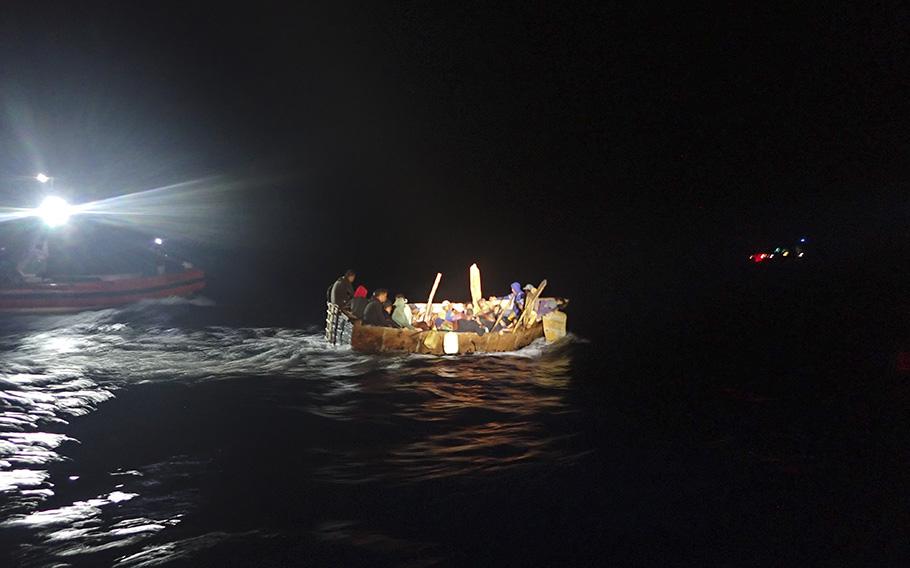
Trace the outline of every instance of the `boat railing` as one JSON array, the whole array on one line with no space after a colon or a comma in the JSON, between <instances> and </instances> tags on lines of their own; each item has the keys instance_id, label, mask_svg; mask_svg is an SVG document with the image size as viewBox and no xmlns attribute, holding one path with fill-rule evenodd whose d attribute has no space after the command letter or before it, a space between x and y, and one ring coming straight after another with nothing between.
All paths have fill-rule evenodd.
<instances>
[{"instance_id":1,"label":"boat railing","mask_svg":"<svg viewBox=\"0 0 910 568\"><path fill-rule=\"evenodd\" d=\"M331 302L327 302L326 328L325 337L326 341L332 345L349 345L351 342L351 337L353 329L353 324L346 314L342 311L338 305Z\"/></svg>"}]
</instances>

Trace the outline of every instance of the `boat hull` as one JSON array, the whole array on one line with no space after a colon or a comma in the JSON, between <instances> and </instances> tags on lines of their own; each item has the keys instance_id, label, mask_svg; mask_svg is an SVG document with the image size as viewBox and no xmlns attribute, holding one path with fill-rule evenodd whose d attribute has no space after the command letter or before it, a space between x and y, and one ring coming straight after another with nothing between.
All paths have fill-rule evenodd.
<instances>
[{"instance_id":1,"label":"boat hull","mask_svg":"<svg viewBox=\"0 0 910 568\"><path fill-rule=\"evenodd\" d=\"M137 302L142 300L172 297L189 297L205 288L205 273L195 268L178 273L150 276L105 277L88 282L55 282L41 283L13 289L0 289L0 313L67 313L115 307Z\"/></svg>"},{"instance_id":2,"label":"boat hull","mask_svg":"<svg viewBox=\"0 0 910 568\"><path fill-rule=\"evenodd\" d=\"M379 353L390 352L441 355L445 354L441 335L449 332L437 332L440 336L438 341L427 341L428 336L435 332L371 326L355 323L351 338L351 345L354 350L365 353ZM515 332L478 334L461 332L456 333L458 340L458 354L501 352L514 351L525 347L537 339L543 337L543 327L540 321L527 328L523 328Z\"/></svg>"}]
</instances>

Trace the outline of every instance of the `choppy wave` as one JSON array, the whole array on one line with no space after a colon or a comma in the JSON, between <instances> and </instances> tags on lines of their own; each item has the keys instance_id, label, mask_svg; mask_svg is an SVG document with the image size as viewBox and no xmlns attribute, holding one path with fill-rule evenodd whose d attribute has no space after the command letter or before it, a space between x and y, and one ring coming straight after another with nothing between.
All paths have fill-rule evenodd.
<instances>
[{"instance_id":1,"label":"choppy wave","mask_svg":"<svg viewBox=\"0 0 910 568\"><path fill-rule=\"evenodd\" d=\"M446 359L411 356L372 357L326 346L317 329L244 328L204 325L205 304L160 301L123 308L56 317L7 318L0 328L0 524L29 543L18 558L25 563L69 562L71 558L103 557L121 566L152 566L185 556L194 550L233 537L215 532L174 540L160 538L195 510L194 490L161 492L165 479L192 478L206 467L204 458L178 455L128 471L94 472L90 481L82 479L77 464L68 464L68 449L81 442L72 435L73 421L96 412L125 390L152 383L207 384L221 380L224 389L232 389L230 381L262 377L262 387L255 395L274 408L306 415L328 430L349 423L379 431L392 425L399 430L375 444L349 443L317 444L301 449L322 457L310 475L319 482L335 484L416 483L447 477L494 475L498 472L535 463L556 463L576 457L547 430L546 419L569 411L563 396L571 372L570 345L551 347L539 341L519 353ZM203 324L185 325L185 310L198 310Z\"/></svg>"}]
</instances>

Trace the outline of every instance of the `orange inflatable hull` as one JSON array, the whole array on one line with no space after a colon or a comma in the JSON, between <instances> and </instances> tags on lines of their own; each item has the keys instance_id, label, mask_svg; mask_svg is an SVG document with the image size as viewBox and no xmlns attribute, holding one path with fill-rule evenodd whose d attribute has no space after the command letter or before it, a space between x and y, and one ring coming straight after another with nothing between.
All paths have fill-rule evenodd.
<instances>
[{"instance_id":1,"label":"orange inflatable hull","mask_svg":"<svg viewBox=\"0 0 910 568\"><path fill-rule=\"evenodd\" d=\"M192 296L205 288L205 275L203 271L195 268L178 273L151 276L125 275L96 277L89 281L71 282L42 282L11 289L0 289L0 312L13 313L65 313L116 307L148 299Z\"/></svg>"}]
</instances>

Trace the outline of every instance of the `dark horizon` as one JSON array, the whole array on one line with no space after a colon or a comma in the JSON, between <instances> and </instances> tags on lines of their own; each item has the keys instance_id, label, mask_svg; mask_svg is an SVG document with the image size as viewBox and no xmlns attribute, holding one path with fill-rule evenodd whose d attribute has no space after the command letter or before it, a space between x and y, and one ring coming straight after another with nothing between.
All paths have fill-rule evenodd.
<instances>
[{"instance_id":1,"label":"dark horizon","mask_svg":"<svg viewBox=\"0 0 910 568\"><path fill-rule=\"evenodd\" d=\"M248 184L235 225L245 238L222 235L228 247L250 242L265 255L332 256L341 268L374 261L363 249L378 229L390 276L408 276L416 260L451 254L450 271L475 259L515 272L526 270L510 253L518 243L530 243L544 257L532 274L611 264L606 249L623 251L623 262L715 243L749 247L809 234L825 236L842 232L846 223L881 223L885 232L900 231L907 149L900 125L906 117L905 82L898 70L908 47L899 9L866 15L846 8L778 13L770 9L659 10L585 7L514 11L504 7L464 7L452 10L406 7L275 8L253 12L180 7L168 12L131 6L20 5L2 15L3 197L10 205L29 201L28 190L9 181L45 169L66 179L81 201L214 175ZM545 257L566 255L573 262L552 262Z\"/></svg>"},{"instance_id":2,"label":"dark horizon","mask_svg":"<svg viewBox=\"0 0 910 568\"><path fill-rule=\"evenodd\" d=\"M844 7L780 12L764 8L649 9L591 6L513 11L505 7L428 8L412 6L271 7L243 12L174 5L174 10L84 5L17 6L0 16L0 80L4 86L0 168L4 206L32 206L45 189L27 177L46 170L58 178L56 191L79 203L189 182L186 188L137 199L117 226L125 240L161 236L209 273L209 296L263 324L320 325L324 290L345 268L355 268L368 288L386 287L421 302L437 271L444 273L440 297L460 300L467 294L467 266L479 263L487 294L505 293L510 282L535 283L547 277L552 294L572 298L571 325L579 334L619 334L633 326L659 326L709 307L715 297L736 293L752 276L748 254L808 237L813 251L807 261L834 280L881 280L910 250L904 182L909 161L901 127L908 113L900 57L910 49L900 26L907 17L898 7L868 14ZM118 239L78 219L59 241L99 250ZM15 240L23 230L15 221L0 226L4 239Z\"/></svg>"}]
</instances>

